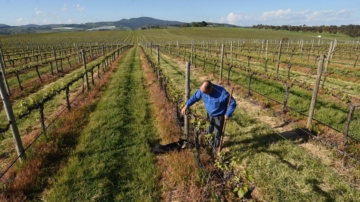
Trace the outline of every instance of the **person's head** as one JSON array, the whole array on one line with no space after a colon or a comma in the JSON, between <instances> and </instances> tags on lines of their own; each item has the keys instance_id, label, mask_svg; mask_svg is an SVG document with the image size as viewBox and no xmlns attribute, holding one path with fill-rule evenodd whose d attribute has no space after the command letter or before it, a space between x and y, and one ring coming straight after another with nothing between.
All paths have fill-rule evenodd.
<instances>
[{"instance_id":1,"label":"person's head","mask_svg":"<svg viewBox=\"0 0 360 202\"><path fill-rule=\"evenodd\" d=\"M200 87L200 91L203 93L207 94L211 94L213 90L213 86L212 83L208 80L204 80L201 85Z\"/></svg>"}]
</instances>

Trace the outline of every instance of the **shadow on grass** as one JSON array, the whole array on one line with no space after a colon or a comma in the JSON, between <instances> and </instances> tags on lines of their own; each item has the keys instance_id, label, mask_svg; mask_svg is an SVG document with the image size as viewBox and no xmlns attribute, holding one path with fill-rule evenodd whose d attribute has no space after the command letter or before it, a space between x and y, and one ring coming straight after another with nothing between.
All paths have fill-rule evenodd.
<instances>
[{"instance_id":1,"label":"shadow on grass","mask_svg":"<svg viewBox=\"0 0 360 202\"><path fill-rule=\"evenodd\" d=\"M229 141L224 143L224 147L227 147L241 151L239 153L241 157L252 156L257 153L267 153L277 157L281 162L285 164L290 168L300 171L304 168L301 166L297 166L290 162L284 159L284 153L280 151L273 151L269 149L270 145L278 142L287 140L291 141L296 144L306 143L309 139L309 135L299 128L294 130L288 131L278 134L273 132L262 135L253 135L247 138L240 140ZM264 128L252 128L247 134L260 134L264 132ZM231 139L237 139L235 137ZM228 158L231 159L230 155Z\"/></svg>"},{"instance_id":2,"label":"shadow on grass","mask_svg":"<svg viewBox=\"0 0 360 202\"><path fill-rule=\"evenodd\" d=\"M326 198L325 199L324 201L329 202L336 201L335 198L333 198L329 192L325 191L320 187L321 183L322 182L320 182L316 179L307 179L306 182L311 185L312 185L312 190L317 193L318 193Z\"/></svg>"}]
</instances>

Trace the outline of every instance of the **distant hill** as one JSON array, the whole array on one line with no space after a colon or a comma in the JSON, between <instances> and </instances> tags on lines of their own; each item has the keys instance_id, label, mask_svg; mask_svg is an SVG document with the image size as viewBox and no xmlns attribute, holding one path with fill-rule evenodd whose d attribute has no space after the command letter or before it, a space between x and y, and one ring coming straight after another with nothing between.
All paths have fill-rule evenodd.
<instances>
[{"instance_id":1,"label":"distant hill","mask_svg":"<svg viewBox=\"0 0 360 202\"><path fill-rule=\"evenodd\" d=\"M153 18L147 17L138 17L140 18L123 19L119 21L114 22L115 27L116 26L120 26L120 25L128 27L134 29L139 28L145 26L179 26L184 22L175 21L171 21L161 20Z\"/></svg>"},{"instance_id":2,"label":"distant hill","mask_svg":"<svg viewBox=\"0 0 360 202\"><path fill-rule=\"evenodd\" d=\"M11 27L11 26L4 24L0 24L0 28L7 28Z\"/></svg>"},{"instance_id":3,"label":"distant hill","mask_svg":"<svg viewBox=\"0 0 360 202\"><path fill-rule=\"evenodd\" d=\"M91 22L80 24L55 24L41 25L31 24L19 26L11 26L4 24L0 24L0 34L6 34L27 33L46 32L66 30L80 31L83 30L98 30L102 27L106 29L137 29L146 27L159 26L159 27L166 26L181 26L186 24L190 27L192 22L188 23L186 22L174 21L162 20L149 17L137 17L139 18L122 19L118 21L100 22ZM219 26L232 26L234 25L207 22L209 24Z\"/></svg>"},{"instance_id":4,"label":"distant hill","mask_svg":"<svg viewBox=\"0 0 360 202\"><path fill-rule=\"evenodd\" d=\"M28 25L24 25L20 27L29 28L35 28L43 26L44 25L30 24L26 24Z\"/></svg>"}]
</instances>

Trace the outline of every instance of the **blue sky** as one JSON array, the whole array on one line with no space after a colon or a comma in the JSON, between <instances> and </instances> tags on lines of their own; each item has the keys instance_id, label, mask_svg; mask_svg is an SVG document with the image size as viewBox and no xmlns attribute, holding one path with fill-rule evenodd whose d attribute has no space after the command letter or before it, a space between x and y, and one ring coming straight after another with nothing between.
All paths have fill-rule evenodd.
<instances>
[{"instance_id":1,"label":"blue sky","mask_svg":"<svg viewBox=\"0 0 360 202\"><path fill-rule=\"evenodd\" d=\"M114 21L144 16L165 20L174 20L184 22L203 21L221 23L228 23L243 26L250 26L255 24L278 25L337 25L360 24L360 0L255 0L181 0L96 0L64 0L60 1L56 0L0 0L0 24L14 25L37 24L62 24L107 21Z\"/></svg>"}]
</instances>

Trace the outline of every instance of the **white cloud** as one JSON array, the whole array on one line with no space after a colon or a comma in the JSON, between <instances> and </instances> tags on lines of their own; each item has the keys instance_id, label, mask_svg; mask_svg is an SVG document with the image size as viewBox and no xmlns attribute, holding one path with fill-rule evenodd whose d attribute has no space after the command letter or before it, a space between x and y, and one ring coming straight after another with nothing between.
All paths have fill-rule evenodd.
<instances>
[{"instance_id":1,"label":"white cloud","mask_svg":"<svg viewBox=\"0 0 360 202\"><path fill-rule=\"evenodd\" d=\"M75 4L73 5L78 11L82 11L86 8L80 6L80 4Z\"/></svg>"},{"instance_id":2,"label":"white cloud","mask_svg":"<svg viewBox=\"0 0 360 202\"><path fill-rule=\"evenodd\" d=\"M73 20L72 19L68 19L67 22L67 24L72 24L73 22Z\"/></svg>"},{"instance_id":3,"label":"white cloud","mask_svg":"<svg viewBox=\"0 0 360 202\"><path fill-rule=\"evenodd\" d=\"M18 18L16 22L18 23L22 23L23 22L23 18L21 16L19 19Z\"/></svg>"},{"instance_id":4,"label":"white cloud","mask_svg":"<svg viewBox=\"0 0 360 202\"><path fill-rule=\"evenodd\" d=\"M67 4L64 4L61 10L64 12L68 12L68 9Z\"/></svg>"},{"instance_id":5,"label":"white cloud","mask_svg":"<svg viewBox=\"0 0 360 202\"><path fill-rule=\"evenodd\" d=\"M226 17L228 23L233 24L235 24L240 21L247 21L252 19L253 17L240 13L230 13L229 15L228 13L227 19Z\"/></svg>"},{"instance_id":6,"label":"white cloud","mask_svg":"<svg viewBox=\"0 0 360 202\"><path fill-rule=\"evenodd\" d=\"M278 10L268 11L264 12L259 16L253 15L249 15L242 13L236 13L232 12L228 14L226 18L226 22L232 24L249 26L257 24L276 25L300 25L304 24L311 25L335 25L355 23L359 23L360 19L355 19L355 13L351 11L343 10L336 11L332 10L320 11L311 11L307 10L303 11L295 11L291 9L284 10L280 9ZM221 21L224 19L220 19L220 23Z\"/></svg>"}]
</instances>

